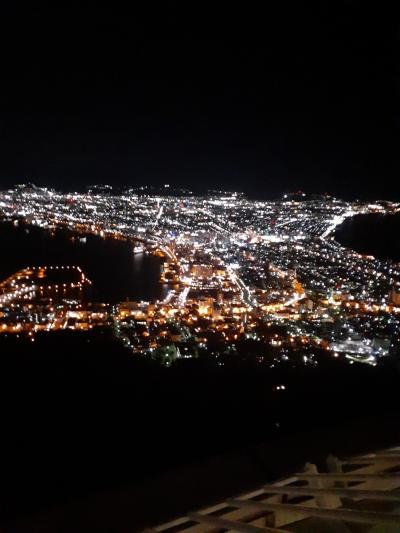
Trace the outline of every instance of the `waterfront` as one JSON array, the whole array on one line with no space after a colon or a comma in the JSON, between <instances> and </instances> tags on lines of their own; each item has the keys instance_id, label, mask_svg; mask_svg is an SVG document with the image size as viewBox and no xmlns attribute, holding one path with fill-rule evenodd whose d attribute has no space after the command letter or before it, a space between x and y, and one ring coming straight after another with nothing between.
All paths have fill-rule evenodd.
<instances>
[{"instance_id":1,"label":"waterfront","mask_svg":"<svg viewBox=\"0 0 400 533\"><path fill-rule=\"evenodd\" d=\"M352 249L359 253L372 255L378 259L392 260L398 262L400 261L400 215L366 214L359 214L345 220L343 224L337 228L335 235L336 240L345 247Z\"/></svg>"},{"instance_id":2,"label":"waterfront","mask_svg":"<svg viewBox=\"0 0 400 533\"><path fill-rule=\"evenodd\" d=\"M374 365L400 343L400 270L391 262L356 253L329 237L344 220L360 214L400 214L400 204L387 202L351 203L328 197L316 197L301 201L296 197L277 202L255 202L235 193L205 197L185 197L111 194L99 191L95 194L65 194L35 187L22 186L0 194L0 204L4 218L12 221L18 219L20 226L11 229L19 235L19 239L9 235L5 250L17 249L17 257L23 249L24 260L8 271L14 272L22 267L55 263L80 266L100 295L85 297L92 285L77 273L78 280L38 284L40 306L25 306L33 297L24 285L31 274L26 272L2 286L3 303L14 305L4 309L2 328L6 332L24 332L33 335L41 329L48 331L61 328L84 329L113 325L118 336L132 351L160 359L167 367L177 358L195 358L204 353L223 366L226 354L257 355L257 364L276 365L300 355L302 363L316 365L333 355ZM163 256L163 271L161 276L159 258L133 254L133 245L127 242L147 242L157 256ZM82 306L63 294L68 282L82 292ZM97 301L120 303L104 314L104 307L85 305ZM54 308L51 290L59 291L62 282L62 305ZM160 279L172 289L165 300ZM386 313L377 321L370 319L378 312ZM47 273L39 269L35 274L41 280ZM75 234L51 228L70 228ZM259 343L252 351L248 344L254 341ZM162 300L150 305L149 300Z\"/></svg>"},{"instance_id":3,"label":"waterfront","mask_svg":"<svg viewBox=\"0 0 400 533\"><path fill-rule=\"evenodd\" d=\"M105 239L91 235L85 239L68 231L61 230L51 233L40 228L20 223L16 226L11 223L0 223L0 247L3 252L0 264L0 279L3 279L17 271L28 266L51 265L79 265L93 283L91 298L98 301L116 302L128 299L141 300L154 300L163 296L165 289L159 281L160 275L160 258L145 254L133 254L131 244L127 242L110 238Z\"/></svg>"},{"instance_id":4,"label":"waterfront","mask_svg":"<svg viewBox=\"0 0 400 533\"><path fill-rule=\"evenodd\" d=\"M322 428L328 419L330 426L360 421L359 410L349 409L374 390L377 399L368 410L368 418L398 413L395 398L400 337L400 268L389 262L357 254L331 238L336 227L346 218L361 213L400 213L400 204L346 202L330 198L319 198L308 201L257 202L235 195L185 198L107 194L66 195L42 189L17 189L0 193L0 205L4 219L20 221L0 226L0 243L4 255L0 268L2 278L26 266L66 264L83 268L34 268L20 272L0 288L0 348L4 419L12 397L14 408L5 426L7 466L0 494L10 507L35 510L44 500L48 506L67 498L79 482L82 499L91 487L105 487L152 477L191 462L240 448L264 476L270 469L259 455L262 443ZM64 297L66 284L81 294L91 289L83 271L97 288L99 301L119 301L118 305L91 305L94 299ZM134 254L128 239L147 243L157 256ZM136 300L158 298L162 288L160 277L170 285L169 297L154 305ZM251 425L250 439L246 432L238 437L237 416ZM198 424L187 424L188 420L207 420L207 432L198 432ZM308 409L316 397L321 408ZM163 441L160 454L160 437L172 435ZM75 232L54 229L69 227ZM7 460L15 452L14 463Z\"/></svg>"}]
</instances>

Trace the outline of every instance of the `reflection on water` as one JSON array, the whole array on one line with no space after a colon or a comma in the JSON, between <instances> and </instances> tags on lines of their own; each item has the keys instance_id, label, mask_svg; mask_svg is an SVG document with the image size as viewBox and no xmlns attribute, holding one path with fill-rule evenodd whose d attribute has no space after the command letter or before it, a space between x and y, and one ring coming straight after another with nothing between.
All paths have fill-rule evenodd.
<instances>
[{"instance_id":1,"label":"reflection on water","mask_svg":"<svg viewBox=\"0 0 400 533\"><path fill-rule=\"evenodd\" d=\"M58 230L52 233L39 228L20 224L16 227L11 223L0 223L0 248L1 252L0 267L0 280L27 266L52 265L79 265L93 283L92 296L93 300L116 302L127 299L136 300L154 300L165 297L166 289L159 281L161 262L160 258L150 255L138 253L134 255L132 245L127 242L88 235L86 239L74 238L73 234L65 230Z\"/></svg>"}]
</instances>

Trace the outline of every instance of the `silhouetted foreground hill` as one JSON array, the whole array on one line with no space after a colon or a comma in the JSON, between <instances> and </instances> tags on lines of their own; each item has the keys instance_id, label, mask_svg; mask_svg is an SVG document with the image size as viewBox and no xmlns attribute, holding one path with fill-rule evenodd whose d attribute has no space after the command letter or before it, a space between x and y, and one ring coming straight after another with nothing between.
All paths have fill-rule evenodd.
<instances>
[{"instance_id":1,"label":"silhouetted foreground hill","mask_svg":"<svg viewBox=\"0 0 400 533\"><path fill-rule=\"evenodd\" d=\"M301 366L270 369L230 360L222 368L207 360L185 360L167 368L126 351L107 332L88 334L63 333L38 335L34 344L25 339L0 338L1 449L0 510L2 522L14 532L15 519L47 511L64 503L63 511L54 512L54 520L68 523L65 513L76 516L76 531L85 530L82 519L84 504L66 502L86 502L95 518L107 514L104 524L116 514L127 517L131 527L177 514L192 504L196 507L212 498L237 492L247 483L292 471L305 460L322 458L328 451L351 452L389 444L400 436L397 431L399 369L393 358L374 368L328 360L317 369ZM285 391L275 390L278 384L285 384ZM188 490L185 486L195 479L199 480Z\"/></svg>"}]
</instances>

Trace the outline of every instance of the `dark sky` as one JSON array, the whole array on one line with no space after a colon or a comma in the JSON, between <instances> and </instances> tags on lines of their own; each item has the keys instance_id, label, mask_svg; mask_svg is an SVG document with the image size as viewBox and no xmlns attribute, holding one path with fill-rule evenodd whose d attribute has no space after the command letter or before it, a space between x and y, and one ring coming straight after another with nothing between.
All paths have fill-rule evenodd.
<instances>
[{"instance_id":1,"label":"dark sky","mask_svg":"<svg viewBox=\"0 0 400 533\"><path fill-rule=\"evenodd\" d=\"M398 143L399 112L398 101L398 29L389 13L365 12L362 3L355 5L348 1L341 10L336 3L324 3L324 9L286 7L281 13L204 11L182 12L167 6L161 13L155 4L152 14L125 13L95 8L77 12L31 8L29 12L10 7L1 17L2 47L0 90L0 186L28 180L43 185L72 189L95 183L125 184L168 183L196 188L217 187L240 189L260 197L273 198L288 190L325 191L344 197L400 198Z\"/></svg>"}]
</instances>

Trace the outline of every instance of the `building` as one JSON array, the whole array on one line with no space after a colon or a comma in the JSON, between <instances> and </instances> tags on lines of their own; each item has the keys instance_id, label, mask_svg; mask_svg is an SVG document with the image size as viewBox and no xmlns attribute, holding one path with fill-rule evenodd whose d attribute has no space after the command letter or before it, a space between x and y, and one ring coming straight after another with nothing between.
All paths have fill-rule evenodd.
<instances>
[{"instance_id":1,"label":"building","mask_svg":"<svg viewBox=\"0 0 400 533\"><path fill-rule=\"evenodd\" d=\"M197 277L204 278L209 278L213 276L213 269L212 265L196 264L192 266L191 271L192 274Z\"/></svg>"},{"instance_id":2,"label":"building","mask_svg":"<svg viewBox=\"0 0 400 533\"><path fill-rule=\"evenodd\" d=\"M390 292L389 294L389 298L390 302L391 303L397 306L400 306L400 291L397 289L393 287Z\"/></svg>"}]
</instances>

